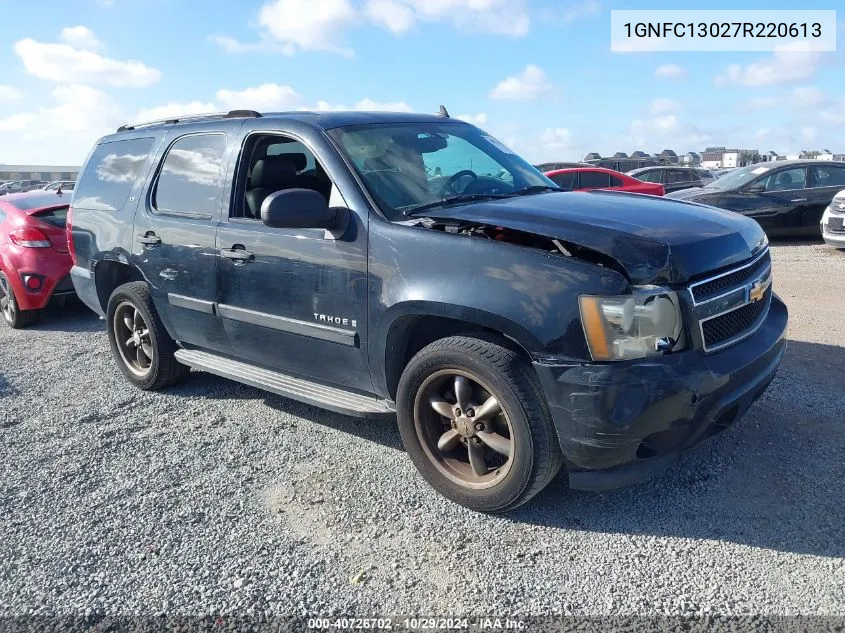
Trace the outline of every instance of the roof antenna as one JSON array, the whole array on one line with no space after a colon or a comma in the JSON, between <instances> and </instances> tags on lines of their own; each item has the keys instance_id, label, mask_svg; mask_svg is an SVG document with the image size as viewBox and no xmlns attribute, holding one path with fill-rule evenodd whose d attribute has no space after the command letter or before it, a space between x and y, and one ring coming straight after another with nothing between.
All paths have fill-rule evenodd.
<instances>
[{"instance_id":1,"label":"roof antenna","mask_svg":"<svg viewBox=\"0 0 845 633\"><path fill-rule=\"evenodd\" d=\"M450 118L449 114L444 105L440 105L438 116L442 118Z\"/></svg>"}]
</instances>

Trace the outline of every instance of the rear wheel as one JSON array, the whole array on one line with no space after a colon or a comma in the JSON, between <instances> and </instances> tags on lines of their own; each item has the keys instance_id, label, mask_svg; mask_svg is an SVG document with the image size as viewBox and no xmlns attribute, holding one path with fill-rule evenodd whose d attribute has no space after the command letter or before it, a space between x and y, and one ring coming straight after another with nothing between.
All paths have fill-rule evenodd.
<instances>
[{"instance_id":1,"label":"rear wheel","mask_svg":"<svg viewBox=\"0 0 845 633\"><path fill-rule=\"evenodd\" d=\"M38 316L38 311L33 310L25 311L20 309L14 294L14 291L8 279L4 273L0 273L0 310L6 323L11 327L15 329L19 329L30 325L36 321Z\"/></svg>"},{"instance_id":2,"label":"rear wheel","mask_svg":"<svg viewBox=\"0 0 845 633\"><path fill-rule=\"evenodd\" d=\"M187 375L190 369L177 361L174 355L177 347L166 331L156 311L145 282L130 282L119 287L112 293L107 310L108 333L112 351L124 376L134 385L145 390L157 390L172 384Z\"/></svg>"},{"instance_id":3,"label":"rear wheel","mask_svg":"<svg viewBox=\"0 0 845 633\"><path fill-rule=\"evenodd\" d=\"M495 340L468 336L455 336L436 341L422 350L410 361L401 378L397 396L397 415L403 442L409 455L424 478L445 497L472 509L485 512L503 512L524 504L546 486L560 469L562 458L556 435L539 383L529 363L517 352Z\"/></svg>"}]
</instances>

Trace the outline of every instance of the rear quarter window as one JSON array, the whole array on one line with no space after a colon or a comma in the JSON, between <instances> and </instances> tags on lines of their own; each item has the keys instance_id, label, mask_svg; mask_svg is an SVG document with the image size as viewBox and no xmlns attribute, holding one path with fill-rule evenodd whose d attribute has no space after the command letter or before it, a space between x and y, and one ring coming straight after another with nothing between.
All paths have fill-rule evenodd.
<instances>
[{"instance_id":1,"label":"rear quarter window","mask_svg":"<svg viewBox=\"0 0 845 633\"><path fill-rule=\"evenodd\" d=\"M74 208L110 211L114 212L122 209L139 178L143 175L144 167L155 140L153 136L102 143L96 147L80 177L73 203Z\"/></svg>"},{"instance_id":2,"label":"rear quarter window","mask_svg":"<svg viewBox=\"0 0 845 633\"><path fill-rule=\"evenodd\" d=\"M33 216L40 221L46 222L55 226L62 228L66 227L66 222L68 211L68 206L51 209L33 214Z\"/></svg>"}]
</instances>

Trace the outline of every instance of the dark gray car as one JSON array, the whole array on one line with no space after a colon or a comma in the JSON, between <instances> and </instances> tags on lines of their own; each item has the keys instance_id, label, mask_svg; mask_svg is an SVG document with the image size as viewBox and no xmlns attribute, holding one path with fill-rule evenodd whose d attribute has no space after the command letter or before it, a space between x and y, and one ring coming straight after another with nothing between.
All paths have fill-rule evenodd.
<instances>
[{"instance_id":1,"label":"dark gray car","mask_svg":"<svg viewBox=\"0 0 845 633\"><path fill-rule=\"evenodd\" d=\"M672 192L690 188L697 188L705 186L716 179L708 169L674 166L654 166L639 168L625 173L642 181L662 184L667 194Z\"/></svg>"}]
</instances>

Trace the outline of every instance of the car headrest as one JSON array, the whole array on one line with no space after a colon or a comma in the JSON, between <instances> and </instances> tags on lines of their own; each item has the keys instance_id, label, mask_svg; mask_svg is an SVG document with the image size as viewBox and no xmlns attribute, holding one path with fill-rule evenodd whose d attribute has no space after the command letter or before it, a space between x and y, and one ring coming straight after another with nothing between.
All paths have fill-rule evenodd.
<instances>
[{"instance_id":1,"label":"car headrest","mask_svg":"<svg viewBox=\"0 0 845 633\"><path fill-rule=\"evenodd\" d=\"M287 153L282 155L293 163L296 171L299 172L305 169L307 165L307 159L305 153Z\"/></svg>"},{"instance_id":2,"label":"car headrest","mask_svg":"<svg viewBox=\"0 0 845 633\"><path fill-rule=\"evenodd\" d=\"M253 167L250 182L252 187L272 188L285 185L296 176L296 168L294 162L289 160L288 156L271 156L256 161Z\"/></svg>"}]
</instances>

